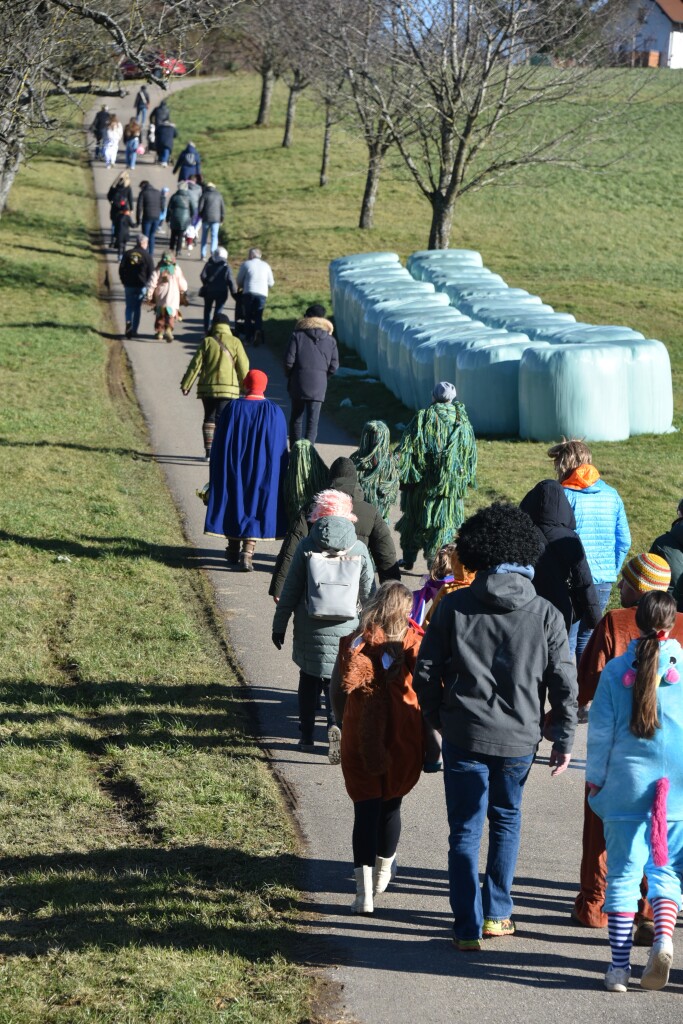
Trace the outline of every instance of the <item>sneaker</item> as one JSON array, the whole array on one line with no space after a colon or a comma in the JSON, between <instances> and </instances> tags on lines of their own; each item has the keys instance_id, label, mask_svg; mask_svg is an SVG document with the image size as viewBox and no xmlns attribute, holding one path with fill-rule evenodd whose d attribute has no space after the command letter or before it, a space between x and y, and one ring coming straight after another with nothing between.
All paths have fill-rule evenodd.
<instances>
[{"instance_id":1,"label":"sneaker","mask_svg":"<svg viewBox=\"0 0 683 1024\"><path fill-rule=\"evenodd\" d=\"M604 981L604 985L607 991L614 992L623 993L627 992L630 975L630 968L619 968L610 966L605 975Z\"/></svg>"},{"instance_id":2,"label":"sneaker","mask_svg":"<svg viewBox=\"0 0 683 1024\"><path fill-rule=\"evenodd\" d=\"M654 922L649 920L641 920L636 926L633 938L633 945L640 947L651 947L654 942Z\"/></svg>"},{"instance_id":3,"label":"sneaker","mask_svg":"<svg viewBox=\"0 0 683 1024\"><path fill-rule=\"evenodd\" d=\"M297 749L303 752L307 753L311 753L315 751L315 744L313 740L307 740L302 738L298 741L297 745Z\"/></svg>"},{"instance_id":4,"label":"sneaker","mask_svg":"<svg viewBox=\"0 0 683 1024\"><path fill-rule=\"evenodd\" d=\"M516 931L515 923L510 919L504 919L500 920L487 918L484 921L482 932L483 938L489 938L509 936L514 935Z\"/></svg>"},{"instance_id":5,"label":"sneaker","mask_svg":"<svg viewBox=\"0 0 683 1024\"><path fill-rule=\"evenodd\" d=\"M338 725L334 724L328 728L328 756L330 764L335 765L339 764L341 760L341 730Z\"/></svg>"},{"instance_id":6,"label":"sneaker","mask_svg":"<svg viewBox=\"0 0 683 1024\"><path fill-rule=\"evenodd\" d=\"M157 332L155 335L156 340L163 340L164 336L163 332Z\"/></svg>"},{"instance_id":7,"label":"sneaker","mask_svg":"<svg viewBox=\"0 0 683 1024\"><path fill-rule=\"evenodd\" d=\"M411 572L414 567L414 561L410 561L405 559L400 559L398 562L399 569L403 572Z\"/></svg>"},{"instance_id":8,"label":"sneaker","mask_svg":"<svg viewBox=\"0 0 683 1024\"><path fill-rule=\"evenodd\" d=\"M163 336L168 344L173 342L173 332L169 327L164 332Z\"/></svg>"},{"instance_id":9,"label":"sneaker","mask_svg":"<svg viewBox=\"0 0 683 1024\"><path fill-rule=\"evenodd\" d=\"M481 939L463 939L453 938L452 944L458 951L465 952L469 952L480 951L482 948Z\"/></svg>"},{"instance_id":10,"label":"sneaker","mask_svg":"<svg viewBox=\"0 0 683 1024\"><path fill-rule=\"evenodd\" d=\"M650 990L659 990L664 988L668 981L673 958L673 943L670 938L664 937L654 941L647 963L642 974L640 983L643 988Z\"/></svg>"},{"instance_id":11,"label":"sneaker","mask_svg":"<svg viewBox=\"0 0 683 1024\"><path fill-rule=\"evenodd\" d=\"M125 329L125 338L130 339L133 335L132 327L130 322L126 322Z\"/></svg>"}]
</instances>

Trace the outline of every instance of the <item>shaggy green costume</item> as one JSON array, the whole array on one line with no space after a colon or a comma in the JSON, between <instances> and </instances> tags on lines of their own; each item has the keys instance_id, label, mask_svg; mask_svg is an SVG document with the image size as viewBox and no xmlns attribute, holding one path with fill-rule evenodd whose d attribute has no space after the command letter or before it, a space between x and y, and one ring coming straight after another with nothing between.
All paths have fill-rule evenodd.
<instances>
[{"instance_id":1,"label":"shaggy green costume","mask_svg":"<svg viewBox=\"0 0 683 1024\"><path fill-rule=\"evenodd\" d=\"M366 501L378 508L383 519L388 523L390 510L397 500L399 487L398 465L396 457L390 448L390 429L384 421L368 421L363 428L358 449L350 457L357 469L358 479Z\"/></svg>"},{"instance_id":2,"label":"shaggy green costume","mask_svg":"<svg viewBox=\"0 0 683 1024\"><path fill-rule=\"evenodd\" d=\"M289 529L293 526L300 514L302 507L308 505L315 494L328 486L329 470L311 442L302 438L292 445L284 486L284 497Z\"/></svg>"},{"instance_id":3,"label":"shaggy green costume","mask_svg":"<svg viewBox=\"0 0 683 1024\"><path fill-rule=\"evenodd\" d=\"M464 497L468 486L476 486L477 449L473 430L463 404L439 402L419 411L405 430L399 446L399 475L402 491L401 507L403 514L397 525L405 563L413 563L420 549L423 549L429 562L441 546L451 541L464 520Z\"/></svg>"}]
</instances>

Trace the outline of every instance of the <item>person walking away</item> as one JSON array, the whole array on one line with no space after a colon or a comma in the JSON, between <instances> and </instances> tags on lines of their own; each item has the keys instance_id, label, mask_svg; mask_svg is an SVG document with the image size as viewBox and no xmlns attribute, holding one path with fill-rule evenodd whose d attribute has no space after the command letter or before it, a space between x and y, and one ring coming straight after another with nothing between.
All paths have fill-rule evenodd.
<instances>
[{"instance_id":1,"label":"person walking away","mask_svg":"<svg viewBox=\"0 0 683 1024\"><path fill-rule=\"evenodd\" d=\"M440 547L452 541L464 518L464 500L468 487L476 484L477 450L475 436L464 405L456 400L456 389L450 382L440 382L433 390L432 404L415 415L404 432L398 447L402 515L396 527L400 535L403 554L401 566L405 572L411 571L421 547L429 564Z\"/></svg>"},{"instance_id":2,"label":"person walking away","mask_svg":"<svg viewBox=\"0 0 683 1024\"><path fill-rule=\"evenodd\" d=\"M533 566L542 549L531 519L516 506L497 503L477 512L462 524L455 544L462 564L476 575L471 585L443 598L434 612L420 649L413 684L426 721L442 732L445 794L449 828L448 874L453 922L453 944L461 951L481 949L481 939L515 934L511 893L519 847L523 790L541 737L539 688L546 687L553 712L553 745L548 762L554 777L568 768L576 724L576 669L569 652L565 627L560 612L533 589ZM488 858L482 886L479 880L479 852L485 819L489 821Z\"/></svg>"},{"instance_id":3,"label":"person walking away","mask_svg":"<svg viewBox=\"0 0 683 1024\"><path fill-rule=\"evenodd\" d=\"M210 334L205 337L189 364L180 384L183 395L187 396L197 379L197 397L203 402L204 414L202 429L206 458L209 459L217 421L230 401L239 397L240 387L249 371L249 361L240 340L232 334L227 315L217 315Z\"/></svg>"},{"instance_id":4,"label":"person walking away","mask_svg":"<svg viewBox=\"0 0 683 1024\"><path fill-rule=\"evenodd\" d=\"M652 592L666 592L670 584L670 570L665 560L657 555L642 553L624 563L619 588L622 608L607 612L592 634L578 667L579 705L585 711L593 700L602 671L609 662L625 653L630 642L639 636L636 616L638 604L645 595ZM575 899L571 915L574 921L586 927L600 928L607 926L607 917L602 909L605 900L606 874L605 838L602 822L592 810L588 802L586 789L582 839L582 855L580 869L580 890ZM650 946L653 940L652 910L646 899L647 889L643 886L643 896L636 921L635 945ZM678 642L683 643L683 615L678 615L671 634Z\"/></svg>"},{"instance_id":5,"label":"person walking away","mask_svg":"<svg viewBox=\"0 0 683 1024\"><path fill-rule=\"evenodd\" d=\"M198 215L202 222L201 237L201 250L200 255L202 260L206 260L209 253L213 253L218 246L219 234L219 229L225 217L225 207L222 195L213 182L208 182L202 192L198 207ZM207 250L209 238L210 242Z\"/></svg>"},{"instance_id":6,"label":"person walking away","mask_svg":"<svg viewBox=\"0 0 683 1024\"><path fill-rule=\"evenodd\" d=\"M564 488L576 520L576 531L583 544L602 612L607 606L613 585L630 547L631 537L623 502L616 490L605 483L592 463L591 451L584 441L573 439L561 441L548 450L548 455L553 461L557 478ZM569 635L570 649L579 662L590 637L591 629L587 623L577 622L572 625Z\"/></svg>"},{"instance_id":7,"label":"person walking away","mask_svg":"<svg viewBox=\"0 0 683 1024\"><path fill-rule=\"evenodd\" d=\"M201 175L201 160L200 155L193 142L189 141L179 155L173 168L173 174L179 173L179 182L187 181L192 176L196 177Z\"/></svg>"},{"instance_id":8,"label":"person walking away","mask_svg":"<svg viewBox=\"0 0 683 1024\"><path fill-rule=\"evenodd\" d=\"M359 484L367 501L376 506L385 522L389 523L390 511L397 501L399 490L398 463L390 447L390 430L385 422L372 420L365 423L362 430L358 449L349 456L357 469Z\"/></svg>"},{"instance_id":9,"label":"person walking away","mask_svg":"<svg viewBox=\"0 0 683 1024\"><path fill-rule=\"evenodd\" d=\"M136 221L149 241L149 252L153 257L155 246L155 236L158 228L161 215L165 208L165 201L161 191L153 187L146 179L140 183L140 191L138 197L136 211Z\"/></svg>"},{"instance_id":10,"label":"person walking away","mask_svg":"<svg viewBox=\"0 0 683 1024\"><path fill-rule=\"evenodd\" d=\"M286 528L283 494L283 486L288 460L285 417L279 406L264 397L269 378L261 370L250 370L243 382L244 395L231 401L218 421L211 451L210 474L205 530L208 535L227 537L228 541L226 554L229 565L243 571L253 571L253 556L258 539L271 540L283 536Z\"/></svg>"},{"instance_id":11,"label":"person walking away","mask_svg":"<svg viewBox=\"0 0 683 1024\"><path fill-rule=\"evenodd\" d=\"M95 148L95 159L102 159L104 146L105 134L111 116L107 104L101 106L95 117L91 126L91 130L95 138L96 145Z\"/></svg>"},{"instance_id":12,"label":"person walking away","mask_svg":"<svg viewBox=\"0 0 683 1024\"><path fill-rule=\"evenodd\" d=\"M300 741L298 747L304 752L313 752L315 748L314 730L317 705L321 692L326 694L328 744L338 748L339 736L329 696L329 685L341 638L358 627L358 608L369 598L374 586L374 571L368 549L355 535L351 497L340 492L327 489L317 495L310 513L311 531L300 542L295 552L275 611L272 628L272 641L279 651L283 647L289 619L294 616L293 643L293 660L300 670L298 692Z\"/></svg>"},{"instance_id":13,"label":"person walking away","mask_svg":"<svg viewBox=\"0 0 683 1024\"><path fill-rule=\"evenodd\" d=\"M125 299L125 337L129 339L137 336L139 329L142 305L148 285L154 271L154 262L148 251L148 239L144 234L140 234L137 239L135 245L124 254L119 265L119 277L124 287Z\"/></svg>"},{"instance_id":14,"label":"person walking away","mask_svg":"<svg viewBox=\"0 0 683 1024\"><path fill-rule=\"evenodd\" d=\"M651 552L658 555L666 560L671 570L670 592L677 604L677 610L683 613L683 499L678 503L677 517L672 524L670 530L656 538L651 547Z\"/></svg>"},{"instance_id":15,"label":"person walking away","mask_svg":"<svg viewBox=\"0 0 683 1024\"><path fill-rule=\"evenodd\" d=\"M186 229L191 222L191 206L186 184L181 181L176 191L171 197L168 203L167 214L167 221L170 232L170 239L169 246L175 253L178 258L181 254L183 241Z\"/></svg>"},{"instance_id":16,"label":"person walking away","mask_svg":"<svg viewBox=\"0 0 683 1024\"><path fill-rule=\"evenodd\" d=\"M289 429L290 446L304 436L314 444L317 438L320 411L325 398L328 380L337 371L339 364L337 344L333 336L333 325L326 318L325 307L316 304L307 308L303 319L297 321L284 358L284 369L288 382L287 386L291 401Z\"/></svg>"},{"instance_id":17,"label":"person walking away","mask_svg":"<svg viewBox=\"0 0 683 1024\"><path fill-rule=\"evenodd\" d=\"M155 335L157 340L165 339L170 344L173 340L173 333L181 302L181 296L188 288L187 282L172 253L164 252L159 264L153 273L147 288L147 300L155 309Z\"/></svg>"},{"instance_id":18,"label":"person walking away","mask_svg":"<svg viewBox=\"0 0 683 1024\"><path fill-rule=\"evenodd\" d=\"M201 218L199 212L199 204L202 194L202 187L197 180L196 175L191 175L186 181L191 210L191 226L194 230L196 243L201 227Z\"/></svg>"},{"instance_id":19,"label":"person walking away","mask_svg":"<svg viewBox=\"0 0 683 1024\"><path fill-rule=\"evenodd\" d=\"M126 167L129 169L135 169L142 130L141 124L134 119L136 118L131 118L123 132L123 138L125 146L126 160Z\"/></svg>"},{"instance_id":20,"label":"person walking away","mask_svg":"<svg viewBox=\"0 0 683 1024\"><path fill-rule=\"evenodd\" d=\"M286 510L288 525L291 530L301 514L312 501L318 492L326 489L329 477L329 470L315 448L309 441L302 439L294 444L291 448L284 488Z\"/></svg>"},{"instance_id":21,"label":"person walking away","mask_svg":"<svg viewBox=\"0 0 683 1024\"><path fill-rule=\"evenodd\" d=\"M424 755L422 716L411 681L423 633L408 619L412 595L401 582L389 581L382 585L363 609L359 626L350 636L340 639L338 659L332 674L331 696L337 722L341 727L341 765L346 789L355 806L352 844L356 893L353 909L356 913L373 913L374 898L384 892L397 873L396 855L400 836L402 799L413 789L420 777Z\"/></svg>"},{"instance_id":22,"label":"person walking away","mask_svg":"<svg viewBox=\"0 0 683 1024\"><path fill-rule=\"evenodd\" d=\"M575 531L575 517L564 490L556 480L542 480L521 500L520 507L533 521L543 548L535 567L533 583L537 593L555 605L563 616L568 632L574 621L582 621L593 629L602 617L602 611L581 540Z\"/></svg>"},{"instance_id":23,"label":"person walking away","mask_svg":"<svg viewBox=\"0 0 683 1024\"><path fill-rule=\"evenodd\" d=\"M171 158L175 138L177 137L177 130L174 124L168 120L159 121L158 118L155 127L155 146L159 162L162 167L167 167Z\"/></svg>"},{"instance_id":24,"label":"person walking away","mask_svg":"<svg viewBox=\"0 0 683 1024\"><path fill-rule=\"evenodd\" d=\"M348 458L340 457L330 467L327 488L347 494L352 500L353 512L357 518L355 525L356 536L367 546L377 571L380 583L390 579L400 580L400 572L391 531L380 515L379 510L365 501L359 485L355 466ZM295 522L290 527L276 560L268 593L278 602L291 561L299 543L309 533L312 505L301 509Z\"/></svg>"},{"instance_id":25,"label":"person walking away","mask_svg":"<svg viewBox=\"0 0 683 1024\"><path fill-rule=\"evenodd\" d=\"M150 103L150 97L147 87L144 83L137 92L135 99L135 103L136 119L143 128L146 121L147 113Z\"/></svg>"},{"instance_id":26,"label":"person walking away","mask_svg":"<svg viewBox=\"0 0 683 1024\"><path fill-rule=\"evenodd\" d=\"M638 604L635 618L641 636L630 643L625 654L611 661L602 672L589 715L586 772L590 808L603 820L607 851L607 885L604 909L607 916L612 959L603 981L608 992L626 992L630 981L632 930L643 871L647 875L654 920L655 938L640 981L642 989L659 990L666 986L673 957L673 933L681 902L681 878L683 874L683 692L681 682L683 647L669 636L676 618L676 603L668 593L650 592Z\"/></svg>"},{"instance_id":27,"label":"person walking away","mask_svg":"<svg viewBox=\"0 0 683 1024\"><path fill-rule=\"evenodd\" d=\"M230 293L234 300L236 293L236 284L228 260L228 251L222 247L218 247L213 253L210 259L202 269L200 277L202 282L199 294L204 299L204 330L208 335L213 317L221 314Z\"/></svg>"},{"instance_id":28,"label":"person walking away","mask_svg":"<svg viewBox=\"0 0 683 1024\"><path fill-rule=\"evenodd\" d=\"M134 202L129 171L125 169L115 180L110 187L107 194L107 198L110 204L111 235L110 243L113 248L118 248L118 232L122 214L127 210L132 212Z\"/></svg>"},{"instance_id":29,"label":"person walking away","mask_svg":"<svg viewBox=\"0 0 683 1024\"><path fill-rule=\"evenodd\" d=\"M268 263L262 258L261 250L257 248L251 248L248 255L248 259L242 263L239 269L237 279L238 288L242 291L242 306L245 326L246 342L258 344L263 341L263 315L270 287L274 287L274 280L272 270Z\"/></svg>"},{"instance_id":30,"label":"person walking away","mask_svg":"<svg viewBox=\"0 0 683 1024\"><path fill-rule=\"evenodd\" d=\"M130 240L131 228L131 211L126 207L122 212L118 223L117 238L117 244L118 262L120 263Z\"/></svg>"},{"instance_id":31,"label":"person walking away","mask_svg":"<svg viewBox=\"0 0 683 1024\"><path fill-rule=\"evenodd\" d=\"M162 98L161 102L155 107L150 116L150 124L157 128L165 121L170 121L170 111L166 99Z\"/></svg>"},{"instance_id":32,"label":"person walking away","mask_svg":"<svg viewBox=\"0 0 683 1024\"><path fill-rule=\"evenodd\" d=\"M104 147L103 152L106 168L113 167L116 163L118 150L123 134L123 127L119 119L115 113L112 113L105 131L104 138Z\"/></svg>"}]
</instances>

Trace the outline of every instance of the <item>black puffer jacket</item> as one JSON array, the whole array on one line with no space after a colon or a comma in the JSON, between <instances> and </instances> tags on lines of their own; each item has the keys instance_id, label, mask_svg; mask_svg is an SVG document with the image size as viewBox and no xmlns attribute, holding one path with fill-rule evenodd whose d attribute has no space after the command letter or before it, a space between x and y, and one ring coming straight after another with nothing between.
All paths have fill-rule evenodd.
<instances>
[{"instance_id":1,"label":"black puffer jacket","mask_svg":"<svg viewBox=\"0 0 683 1024\"><path fill-rule=\"evenodd\" d=\"M309 400L322 402L325 398L328 378L335 373L339 365L337 344L333 336L333 327L329 320L320 317L308 317L297 322L285 356L284 365L286 375L288 379L288 390L293 399Z\"/></svg>"},{"instance_id":2,"label":"black puffer jacket","mask_svg":"<svg viewBox=\"0 0 683 1024\"><path fill-rule=\"evenodd\" d=\"M148 183L141 187L138 197L136 212L136 219L138 223L148 220L158 220L161 213L164 208L164 202L161 191L155 188Z\"/></svg>"},{"instance_id":3,"label":"black puffer jacket","mask_svg":"<svg viewBox=\"0 0 683 1024\"><path fill-rule=\"evenodd\" d=\"M552 603L563 615L567 629L578 619L583 619L586 626L593 627L600 621L602 614L583 546L577 533L574 513L563 488L556 480L548 479L540 482L526 495L519 506L531 518L544 545L542 553L536 565L533 583L537 593Z\"/></svg>"},{"instance_id":4,"label":"black puffer jacket","mask_svg":"<svg viewBox=\"0 0 683 1024\"><path fill-rule=\"evenodd\" d=\"M390 579L400 580L400 570L397 562L395 546L389 529L377 508L366 501L359 485L355 466L350 459L341 457L336 460L330 469L328 487L342 492L352 497L354 514L358 517L354 525L357 538L365 544L370 553L378 574L380 582ZM294 554L301 539L308 535L310 527L307 517L312 507L312 503L305 507L285 538L276 561L269 591L270 596L279 598Z\"/></svg>"}]
</instances>

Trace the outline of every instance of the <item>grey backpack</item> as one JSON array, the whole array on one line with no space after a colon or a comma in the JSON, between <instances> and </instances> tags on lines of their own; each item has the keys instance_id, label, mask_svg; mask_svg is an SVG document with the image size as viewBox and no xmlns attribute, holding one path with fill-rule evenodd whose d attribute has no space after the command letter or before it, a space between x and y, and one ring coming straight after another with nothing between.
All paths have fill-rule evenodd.
<instances>
[{"instance_id":1,"label":"grey backpack","mask_svg":"<svg viewBox=\"0 0 683 1024\"><path fill-rule=\"evenodd\" d=\"M318 620L351 620L357 617L358 609L360 578L363 559L361 555L350 555L347 549L336 552L307 552L306 611L311 618Z\"/></svg>"}]
</instances>

